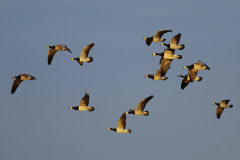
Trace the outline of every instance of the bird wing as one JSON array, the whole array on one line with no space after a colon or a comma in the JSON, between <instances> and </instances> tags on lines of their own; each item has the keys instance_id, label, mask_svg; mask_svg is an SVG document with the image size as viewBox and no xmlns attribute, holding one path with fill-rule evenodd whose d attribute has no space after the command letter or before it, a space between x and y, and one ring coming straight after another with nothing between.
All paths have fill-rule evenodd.
<instances>
[{"instance_id":1,"label":"bird wing","mask_svg":"<svg viewBox=\"0 0 240 160\"><path fill-rule=\"evenodd\" d=\"M217 118L220 119L220 117L224 109L225 108L217 107L216 112Z\"/></svg>"},{"instance_id":2,"label":"bird wing","mask_svg":"<svg viewBox=\"0 0 240 160\"><path fill-rule=\"evenodd\" d=\"M188 80L189 75L186 75L182 81L181 85L181 89L185 89L185 88L190 82L189 78Z\"/></svg>"},{"instance_id":3,"label":"bird wing","mask_svg":"<svg viewBox=\"0 0 240 160\"><path fill-rule=\"evenodd\" d=\"M11 93L14 94L14 93L20 84L23 80L17 79L15 79L12 86Z\"/></svg>"},{"instance_id":4,"label":"bird wing","mask_svg":"<svg viewBox=\"0 0 240 160\"><path fill-rule=\"evenodd\" d=\"M79 61L76 61L82 66L83 66L83 62Z\"/></svg>"},{"instance_id":5,"label":"bird wing","mask_svg":"<svg viewBox=\"0 0 240 160\"><path fill-rule=\"evenodd\" d=\"M80 103L80 106L88 106L89 102L89 96L86 92L85 95L82 99Z\"/></svg>"},{"instance_id":6,"label":"bird wing","mask_svg":"<svg viewBox=\"0 0 240 160\"><path fill-rule=\"evenodd\" d=\"M25 73L27 76L31 78L31 80L35 79L35 77L29 74Z\"/></svg>"},{"instance_id":7,"label":"bird wing","mask_svg":"<svg viewBox=\"0 0 240 160\"><path fill-rule=\"evenodd\" d=\"M164 33L168 32L172 32L172 30L160 30L162 31L157 31L157 32L154 36L154 37L158 37L161 38Z\"/></svg>"},{"instance_id":8,"label":"bird wing","mask_svg":"<svg viewBox=\"0 0 240 160\"><path fill-rule=\"evenodd\" d=\"M204 62L203 64L200 60L194 64L195 66L194 67L199 68L202 69L200 68L206 67L206 69L210 69Z\"/></svg>"},{"instance_id":9,"label":"bird wing","mask_svg":"<svg viewBox=\"0 0 240 160\"><path fill-rule=\"evenodd\" d=\"M72 53L71 50L66 46L61 44L58 46L60 46L64 49L62 50L66 50L71 53Z\"/></svg>"},{"instance_id":10,"label":"bird wing","mask_svg":"<svg viewBox=\"0 0 240 160\"><path fill-rule=\"evenodd\" d=\"M204 63L201 64L206 67L208 69L209 69L211 68Z\"/></svg>"},{"instance_id":11,"label":"bird wing","mask_svg":"<svg viewBox=\"0 0 240 160\"><path fill-rule=\"evenodd\" d=\"M161 65L160 63L160 68L161 76L165 76L165 75L170 67L170 65L172 61L172 59L169 59L163 58L163 55L160 61Z\"/></svg>"},{"instance_id":12,"label":"bird wing","mask_svg":"<svg viewBox=\"0 0 240 160\"><path fill-rule=\"evenodd\" d=\"M21 78L19 79L26 80L28 78L28 74L26 73L22 74L20 74Z\"/></svg>"},{"instance_id":13,"label":"bird wing","mask_svg":"<svg viewBox=\"0 0 240 160\"><path fill-rule=\"evenodd\" d=\"M81 53L80 57L85 58L87 58L89 53L89 52L94 45L94 43L92 43L88 45L84 48L83 49Z\"/></svg>"},{"instance_id":14,"label":"bird wing","mask_svg":"<svg viewBox=\"0 0 240 160\"><path fill-rule=\"evenodd\" d=\"M188 73L190 80L190 82L193 82L195 79L198 72L198 70L196 69L190 69L189 68Z\"/></svg>"},{"instance_id":15,"label":"bird wing","mask_svg":"<svg viewBox=\"0 0 240 160\"><path fill-rule=\"evenodd\" d=\"M146 39L146 43L149 47L150 46L153 40L153 37L150 37Z\"/></svg>"},{"instance_id":16,"label":"bird wing","mask_svg":"<svg viewBox=\"0 0 240 160\"><path fill-rule=\"evenodd\" d=\"M125 129L126 125L126 115L124 112L123 115L119 118L117 128L120 128Z\"/></svg>"},{"instance_id":17,"label":"bird wing","mask_svg":"<svg viewBox=\"0 0 240 160\"><path fill-rule=\"evenodd\" d=\"M200 60L193 65L195 66L193 67L198 68L196 67L201 68L203 67L203 64Z\"/></svg>"},{"instance_id":18,"label":"bird wing","mask_svg":"<svg viewBox=\"0 0 240 160\"><path fill-rule=\"evenodd\" d=\"M230 100L223 100L219 103L224 104L226 104L227 105Z\"/></svg>"},{"instance_id":19,"label":"bird wing","mask_svg":"<svg viewBox=\"0 0 240 160\"><path fill-rule=\"evenodd\" d=\"M50 49L48 52L48 65L50 65L54 56L57 51L58 50Z\"/></svg>"},{"instance_id":20,"label":"bird wing","mask_svg":"<svg viewBox=\"0 0 240 160\"><path fill-rule=\"evenodd\" d=\"M151 100L153 97L153 95L150 96L142 100L138 103L138 105L135 110L138 111L143 111L145 107L149 100Z\"/></svg>"},{"instance_id":21,"label":"bird wing","mask_svg":"<svg viewBox=\"0 0 240 160\"><path fill-rule=\"evenodd\" d=\"M178 44L180 40L181 34L179 32L179 34L173 37L172 38L171 43L176 44Z\"/></svg>"}]
</instances>

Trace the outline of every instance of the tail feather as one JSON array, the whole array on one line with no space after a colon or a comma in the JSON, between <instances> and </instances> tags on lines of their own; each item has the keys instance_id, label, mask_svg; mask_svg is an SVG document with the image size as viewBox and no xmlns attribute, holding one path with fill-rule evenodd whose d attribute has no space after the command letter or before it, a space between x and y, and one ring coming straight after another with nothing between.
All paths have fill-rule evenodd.
<instances>
[{"instance_id":1,"label":"tail feather","mask_svg":"<svg viewBox=\"0 0 240 160\"><path fill-rule=\"evenodd\" d=\"M185 47L185 45L181 44L183 45L179 45L183 47L182 48L178 50L183 50Z\"/></svg>"},{"instance_id":2,"label":"tail feather","mask_svg":"<svg viewBox=\"0 0 240 160\"><path fill-rule=\"evenodd\" d=\"M182 59L182 55L178 55L177 58L178 59Z\"/></svg>"}]
</instances>

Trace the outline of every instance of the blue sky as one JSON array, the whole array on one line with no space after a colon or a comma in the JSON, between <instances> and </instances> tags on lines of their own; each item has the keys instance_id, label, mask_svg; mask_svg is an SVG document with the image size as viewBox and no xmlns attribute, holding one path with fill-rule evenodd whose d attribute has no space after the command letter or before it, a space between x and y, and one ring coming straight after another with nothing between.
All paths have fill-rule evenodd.
<instances>
[{"instance_id":1,"label":"blue sky","mask_svg":"<svg viewBox=\"0 0 240 160\"><path fill-rule=\"evenodd\" d=\"M238 160L240 156L240 129L239 124L240 102L239 95L240 87L239 83L240 73L238 41L240 35L239 28L240 2L236 0L226 1L193 1L187 0L181 1L121 1L115 2L106 0L100 1L60 1L53 0L33 1L26 0L20 1L3 1L0 7L1 17L1 60L0 120L1 130L0 159L5 160L16 159L20 160L33 159L39 160L46 159L56 159L60 160L71 159L175 159L181 160L192 159L200 160L204 159L223 160L227 159ZM148 47L142 37L154 35L158 30L173 30L163 35L168 44L177 33L182 33L180 44L185 44L185 50L176 50L175 54L184 56L181 60L173 60L171 67L167 74L168 80L164 81L154 81L143 77L148 74L154 74L159 68L159 57L151 56L153 52L162 52L166 47L157 42ZM116 127L118 120L122 113L135 108L140 100L154 94L153 99L148 102L146 108L149 112L149 117L141 116L127 115L127 128L133 131L129 134L120 134L105 129L109 127ZM176 76L180 74L185 75L188 71L182 67L192 64L200 60L207 64L212 70L198 71L198 76L204 77L202 81L189 84L184 91L180 89L182 79ZM85 46L94 42L95 44L89 54L94 59L92 63L86 63L82 66L69 58L78 57ZM69 110L69 106L77 106L86 91L90 96L89 105L95 107L95 112L84 112ZM29 73L36 77L36 81L26 81L21 84L14 94L10 94L11 88L13 82L12 77L24 73ZM50 67L47 63L48 45L64 44L68 46L72 52L57 52ZM216 119L216 106L212 106L212 102L219 102L223 99L230 99L231 109L225 109L220 119Z\"/></svg>"}]
</instances>

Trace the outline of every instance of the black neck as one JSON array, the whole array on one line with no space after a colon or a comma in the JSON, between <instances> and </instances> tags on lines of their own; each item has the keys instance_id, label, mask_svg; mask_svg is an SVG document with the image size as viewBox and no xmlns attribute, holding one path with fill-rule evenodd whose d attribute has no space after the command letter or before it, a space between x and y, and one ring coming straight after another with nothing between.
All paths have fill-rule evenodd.
<instances>
[{"instance_id":1,"label":"black neck","mask_svg":"<svg viewBox=\"0 0 240 160\"><path fill-rule=\"evenodd\" d=\"M73 59L79 61L80 60L79 57Z\"/></svg>"},{"instance_id":2,"label":"black neck","mask_svg":"<svg viewBox=\"0 0 240 160\"><path fill-rule=\"evenodd\" d=\"M135 111L133 110L129 110L128 114L135 114Z\"/></svg>"},{"instance_id":3,"label":"black neck","mask_svg":"<svg viewBox=\"0 0 240 160\"><path fill-rule=\"evenodd\" d=\"M154 75L148 75L148 78L154 79Z\"/></svg>"},{"instance_id":4,"label":"black neck","mask_svg":"<svg viewBox=\"0 0 240 160\"><path fill-rule=\"evenodd\" d=\"M55 49L55 45L53 46L48 46L49 48L54 49Z\"/></svg>"},{"instance_id":5,"label":"black neck","mask_svg":"<svg viewBox=\"0 0 240 160\"><path fill-rule=\"evenodd\" d=\"M76 107L72 107L72 109L77 110L79 110L79 107L77 105Z\"/></svg>"},{"instance_id":6,"label":"black neck","mask_svg":"<svg viewBox=\"0 0 240 160\"><path fill-rule=\"evenodd\" d=\"M109 129L116 132L116 128L111 128Z\"/></svg>"}]
</instances>

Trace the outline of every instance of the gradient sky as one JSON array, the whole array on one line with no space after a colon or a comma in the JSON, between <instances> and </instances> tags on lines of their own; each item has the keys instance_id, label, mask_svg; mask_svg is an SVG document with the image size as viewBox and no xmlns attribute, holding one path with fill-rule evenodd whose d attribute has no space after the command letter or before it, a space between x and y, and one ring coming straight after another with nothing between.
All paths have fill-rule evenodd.
<instances>
[{"instance_id":1,"label":"gradient sky","mask_svg":"<svg viewBox=\"0 0 240 160\"><path fill-rule=\"evenodd\" d=\"M154 0L140 1L80 0L43 0L39 1L27 0L3 0L0 7L1 17L1 55L0 124L1 128L0 159L5 160L82 159L92 160L121 159L154 159L201 160L205 159L218 160L239 160L240 156L240 105L240 75L239 52L240 0L220 1L216 0L208 1L204 0L200 1L191 0L175 1L171 0L165 1ZM158 42L147 46L142 37L153 36L157 31L166 29L174 31L164 35L168 44L177 33L182 33L180 44L185 44L185 50L176 50L175 54L184 56L181 60L173 60L171 68L166 75L169 79L165 81L155 81L143 77L148 74L155 74L159 67L159 61L160 57L152 56L153 52L161 52L166 48ZM141 116L127 115L127 129L131 129L132 133L120 134L105 129L109 127L116 127L118 120L122 113L135 108L140 100L154 94L154 99L149 101L145 109L149 111L149 117ZM182 78L177 77L178 74L187 74L187 70L183 66L193 64L199 60L207 64L212 70L198 71L198 76L204 77L202 81L189 84L184 91L180 89ZM95 44L89 54L94 59L92 63L86 63L82 66L69 58L78 57L85 46L94 42ZM72 52L57 52L50 67L47 63L48 45L64 44L68 46ZM90 96L89 105L95 107L95 112L84 112L69 110L69 106L78 106L86 91ZM36 77L35 81L23 81L14 94L10 94L13 81L12 77L23 73L29 73ZM225 109L220 119L216 119L216 106L211 105L224 99L230 99L229 104L233 104L233 108Z\"/></svg>"}]
</instances>

